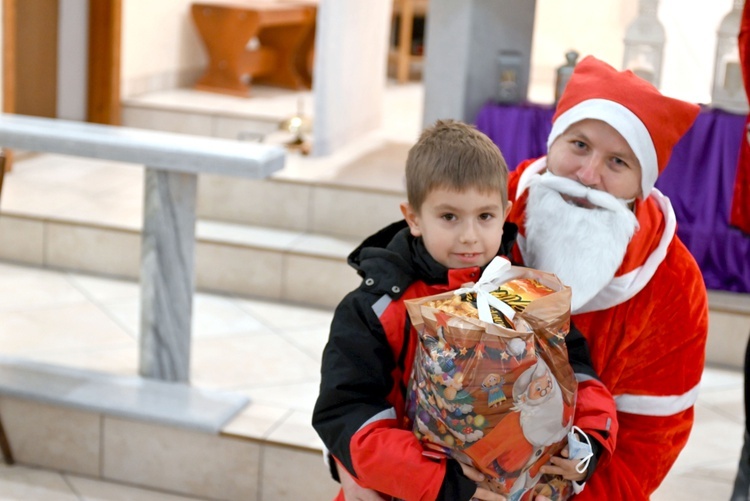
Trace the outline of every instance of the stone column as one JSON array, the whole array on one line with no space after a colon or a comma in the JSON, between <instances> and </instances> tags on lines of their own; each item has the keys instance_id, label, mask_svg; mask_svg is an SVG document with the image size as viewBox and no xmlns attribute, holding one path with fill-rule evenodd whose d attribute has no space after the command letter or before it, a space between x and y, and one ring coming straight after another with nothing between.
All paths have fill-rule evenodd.
<instances>
[{"instance_id":1,"label":"stone column","mask_svg":"<svg viewBox=\"0 0 750 501\"><path fill-rule=\"evenodd\" d=\"M356 139L379 128L382 123L383 96L387 75L386 61L390 28L391 0L326 0L319 3L317 19L313 84L314 107L313 118L313 155L328 155Z\"/></svg>"},{"instance_id":2,"label":"stone column","mask_svg":"<svg viewBox=\"0 0 750 501\"><path fill-rule=\"evenodd\" d=\"M140 358L139 372L141 376L171 381L189 382L190 360L192 305L195 280L194 275L194 262L197 174L177 172L146 167L145 172L144 213L141 274L141 301Z\"/></svg>"},{"instance_id":3,"label":"stone column","mask_svg":"<svg viewBox=\"0 0 750 501\"><path fill-rule=\"evenodd\" d=\"M430 0L426 34L425 65L423 76L425 95L423 126L430 126L436 119L451 118L473 123L480 108L489 100L496 96L499 79L497 59L500 51L511 50L520 52L522 64L519 76L524 100L528 87L532 39L536 0Z\"/></svg>"}]
</instances>

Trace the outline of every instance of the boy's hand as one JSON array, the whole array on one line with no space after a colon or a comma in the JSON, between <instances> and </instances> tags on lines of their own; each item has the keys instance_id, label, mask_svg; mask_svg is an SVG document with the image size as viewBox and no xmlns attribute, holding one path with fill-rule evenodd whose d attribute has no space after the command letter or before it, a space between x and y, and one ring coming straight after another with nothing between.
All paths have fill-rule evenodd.
<instances>
[{"instance_id":1,"label":"boy's hand","mask_svg":"<svg viewBox=\"0 0 750 501\"><path fill-rule=\"evenodd\" d=\"M505 497L482 487L478 487L472 499L473 500L498 501L507 501ZM485 475L472 467L463 463L459 462L464 475L475 482L481 482L485 480Z\"/></svg>"},{"instance_id":2,"label":"boy's hand","mask_svg":"<svg viewBox=\"0 0 750 501\"><path fill-rule=\"evenodd\" d=\"M347 470L336 463L336 466L344 496L345 501L382 501L387 499L374 490L361 487L348 472Z\"/></svg>"},{"instance_id":3,"label":"boy's hand","mask_svg":"<svg viewBox=\"0 0 750 501\"><path fill-rule=\"evenodd\" d=\"M551 457L550 464L545 465L540 468L540 473L559 475L568 480L579 482L583 481L586 477L587 473L585 469L583 473L579 473L576 468L580 461L579 459L567 459L569 455L568 447L566 445L561 452L562 457L558 456Z\"/></svg>"}]
</instances>

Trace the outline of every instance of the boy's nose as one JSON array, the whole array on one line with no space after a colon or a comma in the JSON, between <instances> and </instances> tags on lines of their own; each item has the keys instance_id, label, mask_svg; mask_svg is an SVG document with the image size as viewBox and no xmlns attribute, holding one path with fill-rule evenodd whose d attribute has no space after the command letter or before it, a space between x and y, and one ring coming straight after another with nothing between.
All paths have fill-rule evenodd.
<instances>
[{"instance_id":1,"label":"boy's nose","mask_svg":"<svg viewBox=\"0 0 750 501\"><path fill-rule=\"evenodd\" d=\"M461 243L473 243L477 241L477 232L474 224L468 223L464 228L461 234Z\"/></svg>"}]
</instances>

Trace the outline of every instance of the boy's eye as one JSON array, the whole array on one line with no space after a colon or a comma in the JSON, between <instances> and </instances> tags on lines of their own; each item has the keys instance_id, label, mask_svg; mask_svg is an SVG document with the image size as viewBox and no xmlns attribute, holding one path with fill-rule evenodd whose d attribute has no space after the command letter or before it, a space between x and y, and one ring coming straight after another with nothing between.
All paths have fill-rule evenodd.
<instances>
[{"instance_id":1,"label":"boy's eye","mask_svg":"<svg viewBox=\"0 0 750 501\"><path fill-rule=\"evenodd\" d=\"M441 216L442 218L443 219L447 221L454 221L456 218L455 214L450 213L446 213Z\"/></svg>"},{"instance_id":2,"label":"boy's eye","mask_svg":"<svg viewBox=\"0 0 750 501\"><path fill-rule=\"evenodd\" d=\"M493 214L489 213L484 213L479 216L479 217L481 220L486 221L491 219L495 216Z\"/></svg>"}]
</instances>

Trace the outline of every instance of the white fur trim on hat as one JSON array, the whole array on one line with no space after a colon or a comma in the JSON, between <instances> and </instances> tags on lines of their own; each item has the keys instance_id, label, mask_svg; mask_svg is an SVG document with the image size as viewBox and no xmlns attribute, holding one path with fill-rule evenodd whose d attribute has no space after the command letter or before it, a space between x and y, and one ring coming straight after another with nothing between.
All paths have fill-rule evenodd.
<instances>
[{"instance_id":1,"label":"white fur trim on hat","mask_svg":"<svg viewBox=\"0 0 750 501\"><path fill-rule=\"evenodd\" d=\"M611 126L621 134L633 151L641 164L641 182L642 198L646 198L651 192L659 173L658 163L656 151L647 127L632 111L617 102L605 99L588 99L572 107L557 117L553 124L547 143L548 149L557 137L563 133L572 125L585 119L595 119L603 121Z\"/></svg>"}]
</instances>

